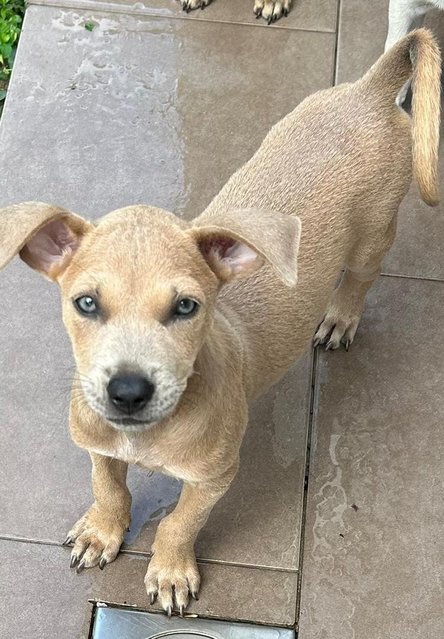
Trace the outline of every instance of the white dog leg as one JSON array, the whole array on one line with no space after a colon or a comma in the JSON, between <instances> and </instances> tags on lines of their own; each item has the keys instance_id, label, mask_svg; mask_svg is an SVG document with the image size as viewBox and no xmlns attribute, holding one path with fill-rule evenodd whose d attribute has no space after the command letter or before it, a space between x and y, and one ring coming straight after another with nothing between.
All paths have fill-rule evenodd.
<instances>
[{"instance_id":1,"label":"white dog leg","mask_svg":"<svg viewBox=\"0 0 444 639\"><path fill-rule=\"evenodd\" d=\"M390 0L389 11L389 26L388 33L385 45L385 52L396 42L407 34L411 30L421 27L426 13L430 9L430 5L418 0Z\"/></svg>"},{"instance_id":2,"label":"white dog leg","mask_svg":"<svg viewBox=\"0 0 444 639\"><path fill-rule=\"evenodd\" d=\"M421 27L423 23L425 15L431 6L422 1L414 0L390 0L389 11L389 26L388 33L385 45L385 52L389 49L400 39L412 30ZM401 107L406 98L410 84L410 79L402 88L396 98L396 104Z\"/></svg>"}]
</instances>

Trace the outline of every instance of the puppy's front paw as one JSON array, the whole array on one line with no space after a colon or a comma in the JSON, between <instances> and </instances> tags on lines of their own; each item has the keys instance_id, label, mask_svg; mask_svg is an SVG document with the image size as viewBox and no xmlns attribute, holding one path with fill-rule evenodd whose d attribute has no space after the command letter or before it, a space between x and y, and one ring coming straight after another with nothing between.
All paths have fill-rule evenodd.
<instances>
[{"instance_id":1,"label":"puppy's front paw","mask_svg":"<svg viewBox=\"0 0 444 639\"><path fill-rule=\"evenodd\" d=\"M254 5L254 12L257 18L262 17L270 24L276 21L281 17L289 14L291 8L292 0L255 0Z\"/></svg>"},{"instance_id":2,"label":"puppy's front paw","mask_svg":"<svg viewBox=\"0 0 444 639\"><path fill-rule=\"evenodd\" d=\"M69 532L64 544L74 543L71 555L70 568L76 568L78 573L84 569L98 565L102 569L116 558L122 544L125 532L129 524L129 518L119 521L102 512L98 507L92 506L87 512L74 526Z\"/></svg>"},{"instance_id":3,"label":"puppy's front paw","mask_svg":"<svg viewBox=\"0 0 444 639\"><path fill-rule=\"evenodd\" d=\"M151 559L145 579L146 589L152 605L157 597L165 612L170 616L176 605L181 615L188 604L189 596L197 599L200 583L200 577L195 557L193 550L187 551L179 549L168 552L155 552Z\"/></svg>"},{"instance_id":4,"label":"puppy's front paw","mask_svg":"<svg viewBox=\"0 0 444 639\"><path fill-rule=\"evenodd\" d=\"M182 6L182 10L188 13L193 10L196 9L203 9L210 4L211 0L180 0L181 6Z\"/></svg>"}]
</instances>

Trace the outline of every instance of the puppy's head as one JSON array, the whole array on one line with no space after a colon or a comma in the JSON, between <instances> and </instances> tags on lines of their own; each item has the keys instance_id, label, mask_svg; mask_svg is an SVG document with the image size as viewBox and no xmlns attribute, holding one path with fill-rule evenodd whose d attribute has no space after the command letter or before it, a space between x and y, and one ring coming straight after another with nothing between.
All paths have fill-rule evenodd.
<instances>
[{"instance_id":1,"label":"puppy's head","mask_svg":"<svg viewBox=\"0 0 444 639\"><path fill-rule=\"evenodd\" d=\"M267 261L288 285L296 284L296 261L300 230L300 220L268 211L242 210L196 221L191 227L166 211L145 206L128 207L110 214L95 225L58 207L32 202L10 207L0 212L0 268L9 262L16 253L30 266L61 286L63 318L71 339L83 395L90 406L114 427L126 431L141 431L169 416L175 409L193 372L196 359L211 326L217 294L223 284L255 272Z\"/></svg>"}]
</instances>

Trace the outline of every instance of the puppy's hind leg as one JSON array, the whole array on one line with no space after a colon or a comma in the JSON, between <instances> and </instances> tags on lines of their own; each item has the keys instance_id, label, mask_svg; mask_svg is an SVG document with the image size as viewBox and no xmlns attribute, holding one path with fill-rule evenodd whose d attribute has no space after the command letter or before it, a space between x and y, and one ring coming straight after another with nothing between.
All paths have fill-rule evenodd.
<instances>
[{"instance_id":1,"label":"puppy's hind leg","mask_svg":"<svg viewBox=\"0 0 444 639\"><path fill-rule=\"evenodd\" d=\"M393 242L396 230L396 214L383 237L374 236L359 241L352 253L340 284L335 290L329 303L325 316L314 337L314 346L325 344L325 350L338 349L342 342L347 351L353 341L361 318L366 294L380 273L382 260Z\"/></svg>"},{"instance_id":2,"label":"puppy's hind leg","mask_svg":"<svg viewBox=\"0 0 444 639\"><path fill-rule=\"evenodd\" d=\"M335 350L343 343L347 351L353 341L361 317L365 295L379 274L379 269L372 274L368 274L369 280L361 281L359 274L346 269L340 284L334 292L329 304L326 314L314 337L314 346L326 343L325 350Z\"/></svg>"}]
</instances>

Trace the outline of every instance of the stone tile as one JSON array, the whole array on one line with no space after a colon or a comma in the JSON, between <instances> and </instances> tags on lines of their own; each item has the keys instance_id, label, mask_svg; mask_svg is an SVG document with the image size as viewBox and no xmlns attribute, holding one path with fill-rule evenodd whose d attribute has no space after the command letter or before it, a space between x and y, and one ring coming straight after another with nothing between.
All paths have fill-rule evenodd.
<instances>
[{"instance_id":1,"label":"stone tile","mask_svg":"<svg viewBox=\"0 0 444 639\"><path fill-rule=\"evenodd\" d=\"M334 34L284 31L269 29L248 29L244 26L141 17L84 13L47 7L29 7L0 131L0 143L4 151L0 163L5 178L0 203L35 198L59 202L66 207L95 217L129 203L152 203L189 217L198 214L239 166L251 157L272 125L298 104L307 95L331 84L335 41ZM273 65L259 66L258 59L272 60L279 48L279 66L285 70L292 83L283 82ZM97 25L91 33L83 27L88 20ZM63 65L53 65L57 57L63 57Z\"/></svg>"},{"instance_id":2,"label":"stone tile","mask_svg":"<svg viewBox=\"0 0 444 639\"><path fill-rule=\"evenodd\" d=\"M444 224L443 205L432 209L422 202L415 184L413 185L400 207L397 238L384 264L384 272L391 273L444 279L444 258L439 239L444 233ZM337 82L354 81L364 74L383 52L387 32L388 0L374 0L370 3L366 0L342 0L340 16L337 68ZM432 11L426 19L426 25L434 30L442 49L444 44L444 12ZM441 141L439 172L441 184L444 180L444 142Z\"/></svg>"},{"instance_id":3,"label":"stone tile","mask_svg":"<svg viewBox=\"0 0 444 639\"><path fill-rule=\"evenodd\" d=\"M200 564L199 568L202 576L202 586L198 602L193 601L186 611L207 616L252 621L259 623L291 625L295 620L297 582L297 574L293 573L213 564ZM109 573L102 578L99 571L95 570L93 576L86 575L86 579L92 580L94 597L105 601L124 602L142 609L148 609L146 592L143 582L147 567L147 560L139 556L120 555L120 559L109 566Z\"/></svg>"},{"instance_id":4,"label":"stone tile","mask_svg":"<svg viewBox=\"0 0 444 639\"><path fill-rule=\"evenodd\" d=\"M442 488L444 479L442 426L444 418L443 384L444 380L442 340L436 340L436 328L440 326L444 295L444 283L382 277L367 301L365 316L351 351L322 354L319 367L318 393L312 447L304 554L300 627L300 639L370 637L377 639L403 639L407 636L437 639L443 635L444 621L442 613L443 584Z\"/></svg>"},{"instance_id":5,"label":"stone tile","mask_svg":"<svg viewBox=\"0 0 444 639\"><path fill-rule=\"evenodd\" d=\"M122 555L102 572L96 568L78 575L68 567L69 549L35 544L19 543L1 540L0 545L0 592L3 613L0 619L0 634L3 639L48 639L58 637L66 639L87 639L90 617L92 608L87 599L107 601L147 609L147 599L143 581L147 563L145 557ZM290 625L294 623L296 602L296 575L291 573L213 565L201 565L203 584L200 600L191 605L188 611L196 614L217 617L222 616L260 623Z\"/></svg>"},{"instance_id":6,"label":"stone tile","mask_svg":"<svg viewBox=\"0 0 444 639\"><path fill-rule=\"evenodd\" d=\"M383 52L387 32L389 0L374 0L370 3L366 0L341 0L339 19L337 59L337 83L348 82L353 82L363 75L371 65Z\"/></svg>"},{"instance_id":7,"label":"stone tile","mask_svg":"<svg viewBox=\"0 0 444 639\"><path fill-rule=\"evenodd\" d=\"M103 10L135 15L144 15L157 16L180 19L241 24L267 27L265 20L257 20L253 12L254 0L212 0L211 5L204 10L196 10L189 13L184 13L178 0L147 0L135 3L131 0L32 0L31 4L72 8L97 11ZM317 0L315 4L309 0L294 0L292 10L287 18L280 19L272 28L335 32L336 26L338 0Z\"/></svg>"},{"instance_id":8,"label":"stone tile","mask_svg":"<svg viewBox=\"0 0 444 639\"><path fill-rule=\"evenodd\" d=\"M152 202L188 216L198 212L228 177L257 147L271 124L307 94L329 83L333 59L334 35L260 29L250 29L248 47L239 36L248 27L127 16L79 15L72 11L31 6L28 13L0 131L3 204L28 199L53 201L93 217L130 202ZM16 261L1 274L0 350L3 354L0 391L2 465L0 471L4 495L0 534L59 541L91 502L88 455L71 445L67 433L67 408L73 364L68 341L62 326L56 289ZM244 467L235 486L216 510L199 543L199 554L207 558L294 568L297 560L308 376L307 362L301 364L258 405L243 451ZM137 547L146 551L157 519L174 505L180 487L169 479L132 474L130 482L136 496L132 537L149 520ZM291 72L293 83L284 85L272 68L257 68L258 53L269 56L284 41L282 62ZM98 26L91 32L84 30L84 22L94 19ZM225 35L217 52L209 45ZM61 57L63 64L53 65Z\"/></svg>"}]
</instances>

